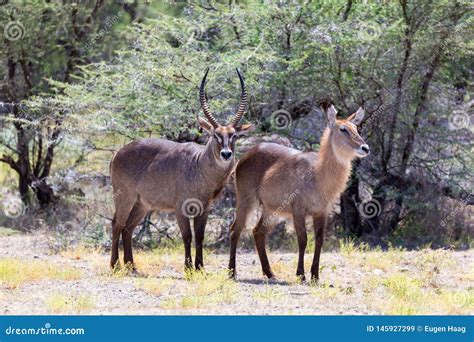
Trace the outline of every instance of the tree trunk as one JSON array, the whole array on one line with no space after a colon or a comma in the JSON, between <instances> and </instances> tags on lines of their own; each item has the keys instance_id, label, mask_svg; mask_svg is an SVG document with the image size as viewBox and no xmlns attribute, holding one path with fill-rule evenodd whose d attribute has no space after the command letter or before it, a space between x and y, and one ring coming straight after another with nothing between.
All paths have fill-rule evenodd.
<instances>
[{"instance_id":1,"label":"tree trunk","mask_svg":"<svg viewBox=\"0 0 474 342\"><path fill-rule=\"evenodd\" d=\"M34 185L34 189L38 202L39 203L41 208L43 208L47 206L56 202L58 198L54 194L54 192L52 188L47 184L45 179L44 179L37 181Z\"/></svg>"},{"instance_id":2,"label":"tree trunk","mask_svg":"<svg viewBox=\"0 0 474 342\"><path fill-rule=\"evenodd\" d=\"M15 125L17 132L17 148L18 158L17 162L18 167L17 171L19 176L19 190L21 199L27 208L31 205L31 199L28 191L32 181L30 171L29 149L28 148L30 138L28 133L20 123Z\"/></svg>"},{"instance_id":3,"label":"tree trunk","mask_svg":"<svg viewBox=\"0 0 474 342\"><path fill-rule=\"evenodd\" d=\"M18 174L18 187L21 199L24 204L27 208L31 207L32 201L30 188L33 190L40 206L43 208L55 202L57 199L52 188L47 183L47 177L49 177L53 160L55 143L51 141L46 152L43 156L39 145L38 149L39 153L36 156L32 155L34 160L32 165L30 157L30 147L32 140L32 132L20 123L16 123L15 126L17 133L17 141L16 148L17 160L15 161L13 157L4 155L0 160L11 166ZM59 130L55 129L50 139L56 139L59 134ZM38 144L35 140L32 144Z\"/></svg>"}]
</instances>

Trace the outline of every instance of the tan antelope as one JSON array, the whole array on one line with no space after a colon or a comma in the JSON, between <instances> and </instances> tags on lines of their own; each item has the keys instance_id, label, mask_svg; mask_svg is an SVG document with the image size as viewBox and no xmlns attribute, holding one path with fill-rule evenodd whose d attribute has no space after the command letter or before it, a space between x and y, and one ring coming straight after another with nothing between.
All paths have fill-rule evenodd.
<instances>
[{"instance_id":1,"label":"tan antelope","mask_svg":"<svg viewBox=\"0 0 474 342\"><path fill-rule=\"evenodd\" d=\"M209 133L210 138L205 146L192 143L181 143L155 138L135 140L121 148L112 159L110 167L111 179L114 191L115 213L112 223L112 248L110 264L112 268L118 265L119 251L119 240L121 234L124 248L124 263L133 266L132 243L132 234L134 229L143 219L147 212L153 210L175 212L178 225L180 229L185 248L185 268L192 268L191 246L192 238L190 219L194 220L194 229L196 250L195 267L200 269L203 265L202 246L206 223L211 203L221 191L234 167L234 148L237 137L251 130L252 124L238 125L244 114L247 103L247 95L244 80L237 69L241 87L241 97L237 112L228 125L220 125L211 113L206 99L205 90L206 79L209 71L208 67L201 82L199 96L202 109L208 121L197 117L199 125Z\"/></svg>"},{"instance_id":2,"label":"tan antelope","mask_svg":"<svg viewBox=\"0 0 474 342\"><path fill-rule=\"evenodd\" d=\"M299 255L296 275L304 281L304 255L307 243L305 220L310 215L313 219L316 245L311 270L312 279L318 279L319 263L324 231L329 213L345 187L351 171L351 161L356 157L366 157L369 153L369 147L359 135L356 126L363 118L365 111L361 108L345 120L336 120L336 109L331 105L327 113L328 125L322 136L319 152L303 152L273 143L261 143L247 152L238 163L235 173L237 198L237 207L236 216L231 228L231 243L229 269L232 276L236 276L236 254L237 244L241 233L246 224L249 213L260 205L262 209L261 217L253 230L253 234L263 273L269 278L273 278L274 274L271 269L265 248L266 238L276 222L277 217L292 218L297 235L299 250Z\"/></svg>"}]
</instances>

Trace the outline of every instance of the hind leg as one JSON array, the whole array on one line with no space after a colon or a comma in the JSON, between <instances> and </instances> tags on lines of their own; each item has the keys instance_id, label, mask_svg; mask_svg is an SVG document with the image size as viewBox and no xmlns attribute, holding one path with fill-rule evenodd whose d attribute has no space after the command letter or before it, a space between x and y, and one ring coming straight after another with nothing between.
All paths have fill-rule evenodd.
<instances>
[{"instance_id":1,"label":"hind leg","mask_svg":"<svg viewBox=\"0 0 474 342\"><path fill-rule=\"evenodd\" d=\"M119 255L119 244L120 236L122 228L120 226L117 221L117 215L114 215L114 217L112 221L112 235L111 254L110 267L113 269L119 266L119 261L118 263Z\"/></svg>"},{"instance_id":2,"label":"hind leg","mask_svg":"<svg viewBox=\"0 0 474 342\"><path fill-rule=\"evenodd\" d=\"M114 217L112 221L112 237L111 256L110 265L112 269L118 265L119 253L119 246L120 236L122 232L125 227L131 211L135 202L136 198L134 195L128 195L123 191L119 189L115 193L121 194L115 198L115 212Z\"/></svg>"},{"instance_id":3,"label":"hind leg","mask_svg":"<svg viewBox=\"0 0 474 342\"><path fill-rule=\"evenodd\" d=\"M297 236L299 253L298 256L298 262L296 275L301 281L305 281L304 261L304 257L307 244L307 234L305 224L305 215L295 210L293 213L293 217L294 225Z\"/></svg>"},{"instance_id":4,"label":"hind leg","mask_svg":"<svg viewBox=\"0 0 474 342\"><path fill-rule=\"evenodd\" d=\"M253 234L262 269L262 271L266 277L270 279L275 277L270 265L266 251L266 240L267 236L271 231L274 226L274 223L271 217L264 211L260 219L257 224L253 230Z\"/></svg>"},{"instance_id":5,"label":"hind leg","mask_svg":"<svg viewBox=\"0 0 474 342\"><path fill-rule=\"evenodd\" d=\"M129 216L125 227L122 231L122 237L124 252L124 265L132 266L132 269L135 269L133 262L132 243L132 238L133 232L135 228L143 219L148 211L148 208L141 203L136 201Z\"/></svg>"},{"instance_id":6,"label":"hind leg","mask_svg":"<svg viewBox=\"0 0 474 342\"><path fill-rule=\"evenodd\" d=\"M238 243L242 230L245 228L248 216L253 206L254 200L239 201L239 198L238 200L235 219L230 228L230 248L229 273L231 277L236 278L236 252Z\"/></svg>"}]
</instances>

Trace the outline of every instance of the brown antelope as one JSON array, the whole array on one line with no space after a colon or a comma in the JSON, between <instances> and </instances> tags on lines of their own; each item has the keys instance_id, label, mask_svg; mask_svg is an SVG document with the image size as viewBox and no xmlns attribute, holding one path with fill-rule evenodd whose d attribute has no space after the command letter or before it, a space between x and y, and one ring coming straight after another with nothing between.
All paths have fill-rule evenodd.
<instances>
[{"instance_id":1,"label":"brown antelope","mask_svg":"<svg viewBox=\"0 0 474 342\"><path fill-rule=\"evenodd\" d=\"M122 147L112 159L110 167L111 179L114 191L115 213L112 223L112 241L111 264L112 268L118 265L120 234L122 238L124 251L124 263L133 266L132 245L132 232L150 210L155 210L175 212L178 225L180 229L185 248L185 268L192 268L191 246L192 238L190 219L194 220L194 229L196 250L195 267L200 269L203 265L202 245L210 204L221 191L234 167L234 148L237 137L251 130L252 124L237 125L243 116L247 103L247 95L244 80L237 69L241 87L241 94L239 107L230 124L221 126L210 112L205 93L205 85L209 67L201 82L199 95L201 107L208 121L197 117L199 125L209 133L210 138L205 146L192 143L178 143L166 140L153 138L136 140Z\"/></svg>"},{"instance_id":2,"label":"brown antelope","mask_svg":"<svg viewBox=\"0 0 474 342\"><path fill-rule=\"evenodd\" d=\"M253 233L263 273L269 278L273 278L274 274L271 269L265 248L266 237L275 224L275 217L292 217L297 235L299 250L299 255L296 275L304 281L304 255L307 243L307 235L305 225L305 218L310 215L313 219L316 245L311 270L312 279L318 280L319 263L324 231L329 213L345 187L351 171L351 161L356 157L366 157L369 153L369 147L359 135L356 126L363 118L365 111L361 108L345 120L336 120L336 109L332 105L327 111L328 126L322 135L319 152L303 152L273 143L262 143L249 150L238 163L235 173L237 198L237 209L235 219L231 227L231 243L229 269L233 277L236 273L236 254L237 244L241 233L246 224L249 213L258 206L262 206L262 213Z\"/></svg>"}]
</instances>

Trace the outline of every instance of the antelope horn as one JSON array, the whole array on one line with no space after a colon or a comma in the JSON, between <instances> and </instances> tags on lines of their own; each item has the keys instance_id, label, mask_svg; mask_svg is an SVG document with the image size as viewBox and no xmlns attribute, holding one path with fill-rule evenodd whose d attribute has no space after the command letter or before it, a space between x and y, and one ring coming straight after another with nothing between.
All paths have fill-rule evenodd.
<instances>
[{"instance_id":1,"label":"antelope horn","mask_svg":"<svg viewBox=\"0 0 474 342\"><path fill-rule=\"evenodd\" d=\"M247 104L247 96L246 87L243 78L240 73L238 69L236 69L240 82L241 88L241 92L240 103L237 112L235 116L232 120L231 123L234 127L238 124L245 112L245 111Z\"/></svg>"},{"instance_id":2,"label":"antelope horn","mask_svg":"<svg viewBox=\"0 0 474 342\"><path fill-rule=\"evenodd\" d=\"M205 85L207 76L209 71L209 66L206 70L205 74L201 82L199 94L199 96L201 107L205 115L213 127L214 128L218 127L220 125L211 113L206 99L205 90Z\"/></svg>"}]
</instances>

